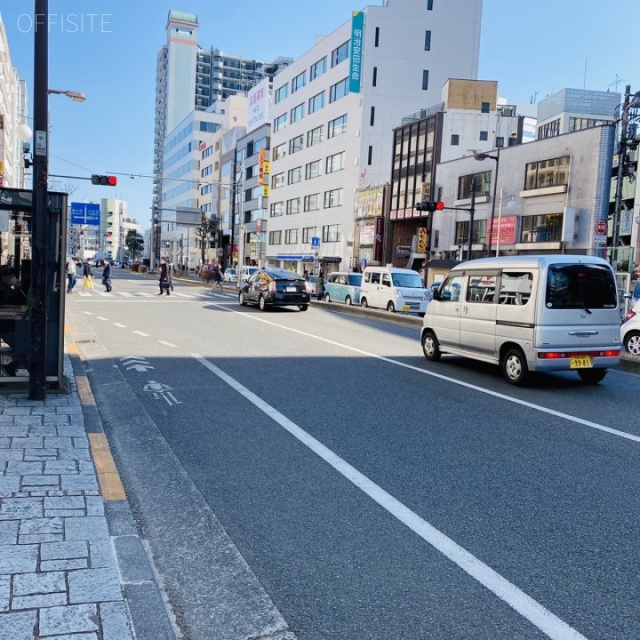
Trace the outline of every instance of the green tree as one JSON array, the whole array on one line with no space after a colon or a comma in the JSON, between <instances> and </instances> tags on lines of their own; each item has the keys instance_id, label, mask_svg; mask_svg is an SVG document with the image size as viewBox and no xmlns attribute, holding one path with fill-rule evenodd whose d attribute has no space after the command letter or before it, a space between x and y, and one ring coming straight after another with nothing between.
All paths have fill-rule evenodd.
<instances>
[{"instance_id":1,"label":"green tree","mask_svg":"<svg viewBox=\"0 0 640 640\"><path fill-rule=\"evenodd\" d=\"M206 263L206 250L212 240L215 240L218 229L218 219L214 216L208 217L203 213L200 225L194 229L196 237L200 240L201 258L201 264Z\"/></svg>"},{"instance_id":2,"label":"green tree","mask_svg":"<svg viewBox=\"0 0 640 640\"><path fill-rule=\"evenodd\" d=\"M131 229L127 233L125 240L125 245L129 251L131 260L135 260L138 254L142 252L144 245L144 241L142 236L135 230Z\"/></svg>"}]
</instances>

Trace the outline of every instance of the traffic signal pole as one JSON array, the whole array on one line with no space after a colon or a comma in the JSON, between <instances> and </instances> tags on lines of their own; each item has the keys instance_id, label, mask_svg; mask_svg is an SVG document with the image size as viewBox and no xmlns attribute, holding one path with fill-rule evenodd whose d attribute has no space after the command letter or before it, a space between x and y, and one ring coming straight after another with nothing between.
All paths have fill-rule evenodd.
<instances>
[{"instance_id":1,"label":"traffic signal pole","mask_svg":"<svg viewBox=\"0 0 640 640\"><path fill-rule=\"evenodd\" d=\"M48 172L48 0L35 0L34 67L34 149L32 185L33 192L32 227L32 254L31 303L30 316L31 320L29 370L29 400L44 400L46 396L47 330L48 314L47 242L48 234L48 196L47 192Z\"/></svg>"}]
</instances>

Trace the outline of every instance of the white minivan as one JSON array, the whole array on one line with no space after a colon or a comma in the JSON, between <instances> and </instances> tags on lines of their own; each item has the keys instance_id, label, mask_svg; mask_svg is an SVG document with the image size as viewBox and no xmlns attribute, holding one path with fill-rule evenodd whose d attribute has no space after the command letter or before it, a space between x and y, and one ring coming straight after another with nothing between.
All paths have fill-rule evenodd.
<instances>
[{"instance_id":1,"label":"white minivan","mask_svg":"<svg viewBox=\"0 0 640 640\"><path fill-rule=\"evenodd\" d=\"M437 361L442 353L449 353L499 365L507 382L516 385L524 385L530 371L550 371L575 370L585 383L596 384L604 378L608 368L619 366L621 350L620 337L620 317L615 276L611 267L605 260L594 256L564 255L539 255L487 258L461 263L451 270L427 307L421 332L421 341L424 354L428 360Z\"/></svg>"},{"instance_id":2,"label":"white minivan","mask_svg":"<svg viewBox=\"0 0 640 640\"><path fill-rule=\"evenodd\" d=\"M397 311L424 314L427 303L429 299L429 294L419 273L410 269L394 267L371 266L364 268L360 293L360 304L364 307L372 307L384 309L393 312Z\"/></svg>"}]
</instances>

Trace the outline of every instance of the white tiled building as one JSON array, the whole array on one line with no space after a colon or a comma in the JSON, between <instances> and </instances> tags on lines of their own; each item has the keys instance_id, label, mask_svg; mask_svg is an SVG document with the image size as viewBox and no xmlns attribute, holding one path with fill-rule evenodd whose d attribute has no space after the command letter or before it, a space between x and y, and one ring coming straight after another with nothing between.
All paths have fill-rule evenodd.
<instances>
[{"instance_id":1,"label":"white tiled building","mask_svg":"<svg viewBox=\"0 0 640 640\"><path fill-rule=\"evenodd\" d=\"M402 116L438 102L445 81L451 77L476 79L478 66L482 1L433 2L429 0L390 0L381 6L369 6L324 38L274 78L271 145L271 188L269 196L267 263L299 270L310 267L311 238L321 238L316 261L339 262L346 269L353 263L354 199L356 189L379 186L389 181L391 173L391 142L393 129L400 124Z\"/></svg>"}]
</instances>

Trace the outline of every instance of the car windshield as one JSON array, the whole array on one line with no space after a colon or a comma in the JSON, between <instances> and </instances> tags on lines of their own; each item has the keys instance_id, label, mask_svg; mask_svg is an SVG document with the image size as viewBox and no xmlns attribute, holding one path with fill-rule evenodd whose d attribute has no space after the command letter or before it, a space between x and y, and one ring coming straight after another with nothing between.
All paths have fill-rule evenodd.
<instances>
[{"instance_id":1,"label":"car windshield","mask_svg":"<svg viewBox=\"0 0 640 640\"><path fill-rule=\"evenodd\" d=\"M393 273L392 278L394 286L400 287L415 288L423 288L424 286L423 282L418 273L414 272L415 273Z\"/></svg>"},{"instance_id":2,"label":"car windshield","mask_svg":"<svg viewBox=\"0 0 640 640\"><path fill-rule=\"evenodd\" d=\"M362 278L362 274L349 274L348 279L348 281L349 285L354 286L361 286Z\"/></svg>"},{"instance_id":3,"label":"car windshield","mask_svg":"<svg viewBox=\"0 0 640 640\"><path fill-rule=\"evenodd\" d=\"M547 280L547 286L545 303L548 308L599 309L610 309L617 307L617 289L615 280L609 268L603 265L565 264L549 265Z\"/></svg>"}]
</instances>

